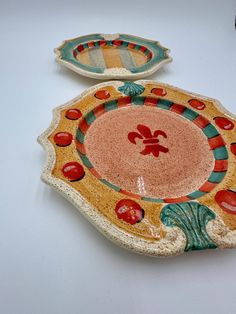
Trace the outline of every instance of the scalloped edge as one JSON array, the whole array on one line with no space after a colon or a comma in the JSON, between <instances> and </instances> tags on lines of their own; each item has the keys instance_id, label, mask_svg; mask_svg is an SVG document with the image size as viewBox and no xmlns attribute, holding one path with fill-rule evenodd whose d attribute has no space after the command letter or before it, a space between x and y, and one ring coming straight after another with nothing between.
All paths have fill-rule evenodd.
<instances>
[{"instance_id":1,"label":"scalloped edge","mask_svg":"<svg viewBox=\"0 0 236 314\"><path fill-rule=\"evenodd\" d=\"M173 58L169 56L170 50L162 45L161 45L159 41L156 41L128 34L123 34L119 33L113 34L99 34L106 39L112 38L112 40L119 38L120 35L133 36L139 39L144 40L150 42L154 42L158 45L165 50L167 58L156 64L148 70L138 73L132 73L128 70L124 68L115 68L107 69L102 73L95 73L84 70L74 65L67 61L63 60L60 50L64 45L66 43L70 41L75 40L86 36L90 36L97 35L95 33L91 34L88 34L84 36L80 36L73 38L65 40L56 48L53 50L56 55L55 59L58 63L63 65L75 72L86 77L104 80L105 79L124 79L128 80L128 79L132 80L144 78L151 75L155 72L165 64L173 61Z\"/></svg>"},{"instance_id":2,"label":"scalloped edge","mask_svg":"<svg viewBox=\"0 0 236 314\"><path fill-rule=\"evenodd\" d=\"M56 128L60 120L60 111L70 106L79 101L84 97L100 88L108 86L113 86L116 88L124 84L120 81L110 81L95 85L87 89L78 96L53 110L53 117L50 125L38 138L39 144L43 147L46 152L46 162L41 177L42 181L46 183L72 203L83 215L90 222L104 235L113 242L126 249L145 255L160 257L166 257L178 255L184 252L186 244L186 238L182 230L177 227L171 228L163 225L163 230L167 231L166 237L155 242L146 240L130 234L111 224L109 220L100 213L77 191L68 184L60 179L53 176L52 171L56 160L56 156L54 148L50 141L49 142L48 137ZM231 248L236 247L236 230L232 231L227 227L216 213L216 219L211 221L207 224L207 230L210 236L220 248ZM191 93L185 90L164 83L160 83L152 80L140 80L135 82L144 86L147 84L160 84L164 87L169 87L177 91L187 93L191 96L207 100L215 103L216 107L231 118L235 120L236 116L223 107L223 105L217 100L200 95L196 93Z\"/></svg>"}]
</instances>

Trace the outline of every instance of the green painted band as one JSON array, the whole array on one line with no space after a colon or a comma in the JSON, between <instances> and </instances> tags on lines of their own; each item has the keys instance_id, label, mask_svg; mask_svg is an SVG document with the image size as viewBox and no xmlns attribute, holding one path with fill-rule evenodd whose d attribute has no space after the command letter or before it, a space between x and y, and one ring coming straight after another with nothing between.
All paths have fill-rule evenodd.
<instances>
[{"instance_id":1,"label":"green painted band","mask_svg":"<svg viewBox=\"0 0 236 314\"><path fill-rule=\"evenodd\" d=\"M120 192L120 190L121 190L118 186L114 185L106 180L104 179L100 179L100 181L109 187L118 192Z\"/></svg>"},{"instance_id":2,"label":"green painted band","mask_svg":"<svg viewBox=\"0 0 236 314\"><path fill-rule=\"evenodd\" d=\"M80 129L79 127L76 132L76 140L83 144L84 143L85 135Z\"/></svg>"},{"instance_id":3,"label":"green painted band","mask_svg":"<svg viewBox=\"0 0 236 314\"><path fill-rule=\"evenodd\" d=\"M207 192L203 192L199 190L196 191L192 193L187 195L190 199L195 199L205 195L206 193L207 195Z\"/></svg>"},{"instance_id":4,"label":"green painted band","mask_svg":"<svg viewBox=\"0 0 236 314\"><path fill-rule=\"evenodd\" d=\"M123 41L122 46L124 47L126 47L130 44L126 41Z\"/></svg>"},{"instance_id":5,"label":"green painted band","mask_svg":"<svg viewBox=\"0 0 236 314\"><path fill-rule=\"evenodd\" d=\"M219 135L218 131L216 129L212 124L208 124L205 128L202 129L203 133L209 138L211 138Z\"/></svg>"},{"instance_id":6,"label":"green painted band","mask_svg":"<svg viewBox=\"0 0 236 314\"><path fill-rule=\"evenodd\" d=\"M157 107L163 109L169 110L173 104L173 102L165 99L159 98L158 97Z\"/></svg>"},{"instance_id":7,"label":"green painted band","mask_svg":"<svg viewBox=\"0 0 236 314\"><path fill-rule=\"evenodd\" d=\"M144 102L146 97L142 96L135 96L131 97L131 104L138 105L144 105Z\"/></svg>"},{"instance_id":8,"label":"green painted band","mask_svg":"<svg viewBox=\"0 0 236 314\"><path fill-rule=\"evenodd\" d=\"M90 111L90 112L86 114L85 119L87 123L87 124L91 125L96 119L96 117L93 111Z\"/></svg>"},{"instance_id":9,"label":"green painted band","mask_svg":"<svg viewBox=\"0 0 236 314\"><path fill-rule=\"evenodd\" d=\"M109 101L105 103L104 104L104 109L107 111L113 110L118 108L118 104L117 106L118 101L116 100L113 100Z\"/></svg>"},{"instance_id":10,"label":"green painted band","mask_svg":"<svg viewBox=\"0 0 236 314\"><path fill-rule=\"evenodd\" d=\"M223 146L218 148L217 148L213 150L213 153L216 160L221 160L228 159L228 152L225 146Z\"/></svg>"},{"instance_id":11,"label":"green painted band","mask_svg":"<svg viewBox=\"0 0 236 314\"><path fill-rule=\"evenodd\" d=\"M188 108L187 108L183 111L182 116L183 116L189 120L192 121L198 117L199 115L198 113Z\"/></svg>"},{"instance_id":12,"label":"green painted band","mask_svg":"<svg viewBox=\"0 0 236 314\"><path fill-rule=\"evenodd\" d=\"M86 155L84 155L78 151L79 153L79 155L82 161L86 167L90 169L94 167L93 166L89 160Z\"/></svg>"},{"instance_id":13,"label":"green painted band","mask_svg":"<svg viewBox=\"0 0 236 314\"><path fill-rule=\"evenodd\" d=\"M216 172L214 170L208 179L209 182L216 183L220 183L222 181L226 174L226 171L222 172Z\"/></svg>"},{"instance_id":14,"label":"green painted band","mask_svg":"<svg viewBox=\"0 0 236 314\"><path fill-rule=\"evenodd\" d=\"M144 201L147 201L157 203L164 203L164 200L162 199L155 198L145 197L140 198Z\"/></svg>"}]
</instances>

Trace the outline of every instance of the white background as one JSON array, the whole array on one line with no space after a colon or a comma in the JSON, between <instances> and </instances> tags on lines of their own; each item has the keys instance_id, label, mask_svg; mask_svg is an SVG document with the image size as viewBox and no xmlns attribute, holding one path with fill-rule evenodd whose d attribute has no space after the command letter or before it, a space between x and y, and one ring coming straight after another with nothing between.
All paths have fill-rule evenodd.
<instances>
[{"instance_id":1,"label":"white background","mask_svg":"<svg viewBox=\"0 0 236 314\"><path fill-rule=\"evenodd\" d=\"M155 313L194 313L236 313L236 250L219 250L192 252L175 258L155 259L130 253L116 246L106 239L87 222L75 208L57 193L40 181L40 176L45 160L45 154L36 141L37 136L50 124L52 108L66 102L99 81L81 77L54 63L53 49L64 39L95 32L108 33L127 33L158 40L170 49L174 61L164 67L151 78L220 100L226 108L236 113L236 32L234 28L235 0L162 1L140 0L135 1L119 0L115 2L102 0L95 2L78 0L74 1L6 1L0 0L0 17L1 46L0 53L1 107L0 202L0 314L64 314L93 313L98 314Z\"/></svg>"}]
</instances>

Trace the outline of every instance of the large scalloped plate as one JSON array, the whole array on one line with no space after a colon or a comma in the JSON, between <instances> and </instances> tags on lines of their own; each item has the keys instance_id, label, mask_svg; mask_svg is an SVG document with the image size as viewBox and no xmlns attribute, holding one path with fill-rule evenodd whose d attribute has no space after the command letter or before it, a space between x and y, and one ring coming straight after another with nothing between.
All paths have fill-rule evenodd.
<instances>
[{"instance_id":1,"label":"large scalloped plate","mask_svg":"<svg viewBox=\"0 0 236 314\"><path fill-rule=\"evenodd\" d=\"M150 40L135 36L123 34L91 34L64 41L59 47L55 49L56 56L56 60L70 69L84 76L100 79L134 79L143 78L153 73L166 63L173 61L169 54L169 50L156 41Z\"/></svg>"},{"instance_id":2,"label":"large scalloped plate","mask_svg":"<svg viewBox=\"0 0 236 314\"><path fill-rule=\"evenodd\" d=\"M107 237L123 247L138 253L155 256L172 256L191 250L236 247L236 147L235 116L224 109L218 101L165 84L149 81L126 82L112 81L93 86L74 99L54 110L52 124L38 139L47 154L47 161L42 175L42 179L71 202L99 230Z\"/></svg>"}]
</instances>

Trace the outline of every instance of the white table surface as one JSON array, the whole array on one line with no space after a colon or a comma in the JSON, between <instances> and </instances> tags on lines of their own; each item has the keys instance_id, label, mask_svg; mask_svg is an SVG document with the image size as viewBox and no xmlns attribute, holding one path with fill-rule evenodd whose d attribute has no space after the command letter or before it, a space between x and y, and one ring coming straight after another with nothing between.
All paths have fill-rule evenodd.
<instances>
[{"instance_id":1,"label":"white table surface","mask_svg":"<svg viewBox=\"0 0 236 314\"><path fill-rule=\"evenodd\" d=\"M57 193L40 181L40 176L45 160L45 154L36 141L37 136L50 124L53 108L73 98L98 81L82 77L54 63L53 49L64 39L91 33L126 33L159 40L164 45L170 48L174 61L164 67L150 78L164 82L220 100L228 110L236 113L236 32L234 28L235 0L161 1L138 1L120 0L115 2L102 0L95 2L77 0L61 1L24 1L0 0L0 17L1 47L0 51L1 109L1 147L0 258L0 314L81 314L86 313L117 314L136 313L140 314L231 313L236 313L236 250L219 250L192 252L175 258L159 259L136 255L114 245L91 226L73 206Z\"/></svg>"}]
</instances>

